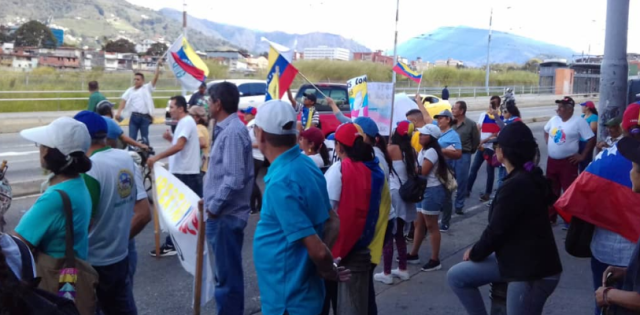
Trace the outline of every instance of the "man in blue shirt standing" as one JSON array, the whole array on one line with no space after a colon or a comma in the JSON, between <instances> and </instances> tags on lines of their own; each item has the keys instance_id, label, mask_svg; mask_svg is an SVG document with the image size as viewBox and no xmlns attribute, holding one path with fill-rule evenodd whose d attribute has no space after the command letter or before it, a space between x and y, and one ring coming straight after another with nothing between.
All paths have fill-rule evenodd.
<instances>
[{"instance_id":1,"label":"man in blue shirt standing","mask_svg":"<svg viewBox=\"0 0 640 315\"><path fill-rule=\"evenodd\" d=\"M296 123L296 113L290 105L279 100L273 100L262 105L255 119L256 140L262 153L272 163L265 179L266 186L263 198L261 217L254 236L254 260L261 295L262 313L266 315L277 315L318 314L322 312L325 291L322 278L336 281L349 279L349 271L338 269L334 263L330 249L337 237L339 226L337 215L331 208L324 176L311 159L301 153L297 144Z\"/></svg>"}]
</instances>

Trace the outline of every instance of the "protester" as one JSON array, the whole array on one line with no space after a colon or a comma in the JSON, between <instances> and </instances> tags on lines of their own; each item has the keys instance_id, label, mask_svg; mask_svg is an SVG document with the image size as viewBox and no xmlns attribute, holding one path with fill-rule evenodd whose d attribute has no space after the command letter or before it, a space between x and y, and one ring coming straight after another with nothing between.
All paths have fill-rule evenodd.
<instances>
[{"instance_id":1,"label":"protester","mask_svg":"<svg viewBox=\"0 0 640 315\"><path fill-rule=\"evenodd\" d=\"M399 122L391 138L391 142L388 147L388 151L392 161L392 170L389 183L392 204L392 208L384 240L383 259L384 257L384 267L383 272L374 275L374 280L387 284L393 284L393 277L398 277L401 281L405 281L409 279L409 274L407 270L407 250L405 238L403 233L405 225L409 222L413 222L416 217L416 208L415 203L406 202L400 197L399 190L403 183L406 183L409 177L415 176L416 172L416 154L411 145L411 136L413 132L413 124L408 121ZM398 253L398 259L399 265L397 269L392 269L393 248L394 240Z\"/></svg>"},{"instance_id":2,"label":"protester","mask_svg":"<svg viewBox=\"0 0 640 315\"><path fill-rule=\"evenodd\" d=\"M506 104L506 110L503 114L503 120L500 119L496 120L501 130L506 126L514 122L521 121L520 112L515 103L515 100L509 100ZM498 188L501 186L504 179L507 175L506 169L503 164L498 167ZM489 205L492 204L490 200Z\"/></svg>"},{"instance_id":3,"label":"protester","mask_svg":"<svg viewBox=\"0 0 640 315\"><path fill-rule=\"evenodd\" d=\"M252 165L253 158L251 141L247 129L238 116L239 92L236 85L224 81L208 88L211 116L216 122L209 166L205 181L204 207L209 217L206 222L207 240L213 250L212 254L215 258L216 287L215 296L218 315L244 314L244 280L241 254L245 228L250 211L250 202L254 172Z\"/></svg>"},{"instance_id":4,"label":"protester","mask_svg":"<svg viewBox=\"0 0 640 315\"><path fill-rule=\"evenodd\" d=\"M412 136L411 141L412 146L416 152L422 151L422 147L420 143L420 134L418 130L428 123L425 121L425 117L420 109L412 109L405 114L406 118L413 124L415 128L414 133ZM432 121L431 117L427 114L429 121L430 124ZM416 100L417 104L421 104L421 100ZM416 97L419 98L419 96Z\"/></svg>"},{"instance_id":5,"label":"protester","mask_svg":"<svg viewBox=\"0 0 640 315\"><path fill-rule=\"evenodd\" d=\"M90 95L87 110L90 111L95 112L98 104L101 102L106 100L106 98L103 94L99 92L99 85L97 81L90 81L88 84L88 88Z\"/></svg>"},{"instance_id":6,"label":"protester","mask_svg":"<svg viewBox=\"0 0 640 315\"><path fill-rule=\"evenodd\" d=\"M199 137L195 120L188 114L187 107L187 102L183 96L175 96L171 98L170 109L170 114L174 120L178 121L175 133L172 135L169 130L165 131L163 138L171 143L171 147L164 151L147 159L147 164L149 168L153 168L155 163L160 160L165 158L169 158L169 172L182 182L198 196L202 198L203 190L203 179L200 173L201 166L200 151L201 143ZM160 248L159 256L171 256L177 254L173 241L169 234L164 243ZM155 249L150 251L150 256L156 256Z\"/></svg>"},{"instance_id":7,"label":"protester","mask_svg":"<svg viewBox=\"0 0 640 315\"><path fill-rule=\"evenodd\" d=\"M456 122L452 128L458 133L462 146L462 153L461 158L453 162L453 169L455 173L458 186L455 199L455 213L459 215L465 214L463 212L467 190L467 182L471 161L471 155L475 153L480 143L480 135L477 127L476 122L466 116L467 108L466 102L462 101L457 101L452 108L452 113ZM443 224L449 225L451 216L450 213L443 213Z\"/></svg>"},{"instance_id":8,"label":"protester","mask_svg":"<svg viewBox=\"0 0 640 315\"><path fill-rule=\"evenodd\" d=\"M145 76L141 73L135 73L134 78L134 86L130 88L122 95L120 104L115 118L119 121L123 120L122 112L128 105L128 112L131 112L129 123L129 137L133 139L137 139L139 131L142 138L142 142L149 144L149 127L153 120L153 114L155 106L151 94L155 89L160 73L161 61L159 61L152 82L145 84Z\"/></svg>"},{"instance_id":9,"label":"protester","mask_svg":"<svg viewBox=\"0 0 640 315\"><path fill-rule=\"evenodd\" d=\"M315 127L311 127L300 134L299 145L305 155L312 159L316 166L321 169L330 166L330 162L331 163L328 151L324 143L325 138L321 130Z\"/></svg>"},{"instance_id":10,"label":"protester","mask_svg":"<svg viewBox=\"0 0 640 315\"><path fill-rule=\"evenodd\" d=\"M609 148L616 144L619 140L623 138L623 132L620 126L622 122L621 118L613 118L608 121L604 124L607 128L608 135L605 140L597 143L596 148L598 154L601 151L606 148Z\"/></svg>"},{"instance_id":11,"label":"protester","mask_svg":"<svg viewBox=\"0 0 640 315\"><path fill-rule=\"evenodd\" d=\"M441 95L443 100L448 100L450 96L449 93L448 86L445 85L444 89L442 90Z\"/></svg>"},{"instance_id":12,"label":"protester","mask_svg":"<svg viewBox=\"0 0 640 315\"><path fill-rule=\"evenodd\" d=\"M348 272L340 272L334 263L330 248L334 243L338 235L339 223L336 212L332 211L324 177L309 159L304 158L296 144L296 114L289 104L277 100L264 103L255 121L256 138L260 149L271 163L269 172L265 179L264 209L261 214L254 237L253 254L260 289L262 312L266 314L321 314L324 298L324 287L322 278L335 281L348 279Z\"/></svg>"},{"instance_id":13,"label":"protester","mask_svg":"<svg viewBox=\"0 0 640 315\"><path fill-rule=\"evenodd\" d=\"M595 105L592 101L587 101L580 104L582 108L582 113L581 117L586 120L590 127L594 135L597 135L598 123L598 112ZM586 152L585 159L579 165L579 173L585 170L586 168L593 159L593 146L590 152ZM587 140L581 138L579 144L579 154L582 154L586 148Z\"/></svg>"},{"instance_id":14,"label":"protester","mask_svg":"<svg viewBox=\"0 0 640 315\"><path fill-rule=\"evenodd\" d=\"M319 118L319 114L315 106L317 102L317 98L315 93L303 94L303 103L298 103L293 96L290 89L288 89L287 92L288 97L294 109L300 116L300 126L298 127L299 131L307 130L312 127L319 127L320 122Z\"/></svg>"},{"instance_id":15,"label":"protester","mask_svg":"<svg viewBox=\"0 0 640 315\"><path fill-rule=\"evenodd\" d=\"M255 118L257 114L257 109L250 106L247 109L243 110L244 115L244 119L247 124L246 126L252 143L252 149L254 172L254 182L253 184L250 207L251 205L251 213L255 213L259 212L262 206L262 194L257 182L257 180L260 170L266 165L264 156L260 150L255 134L254 128L256 123Z\"/></svg>"},{"instance_id":16,"label":"protester","mask_svg":"<svg viewBox=\"0 0 640 315\"><path fill-rule=\"evenodd\" d=\"M89 254L87 260L99 274L97 294L99 308L106 314L137 314L133 293L133 284L131 280L129 266L129 240L134 236L131 231L141 231L151 218L146 192L143 185L141 173L127 152L107 146L106 139L108 127L106 121L94 112L84 111L77 114L74 118L86 125L92 140L91 145L87 153L92 162L92 170L82 175L92 199L92 222L89 232ZM137 216L143 216L144 220L135 221L139 226L132 226L137 201L147 205L138 208Z\"/></svg>"},{"instance_id":17,"label":"protester","mask_svg":"<svg viewBox=\"0 0 640 315\"><path fill-rule=\"evenodd\" d=\"M341 160L333 164L325 174L329 196L332 208L337 213L340 220L340 228L337 240L332 249L333 257L342 259L341 264L351 270L367 270L372 259L369 247L376 236L377 224L379 218L382 194L385 181L384 174L374 153L372 146L364 142L363 133L359 126L353 123L349 123L339 126L335 133L336 143L336 151ZM369 294L360 293L357 297L351 294L360 291L365 287L369 287L371 276L370 272L353 275L354 279L341 288L347 292L339 296L350 296L359 302L351 301L353 307L369 307ZM338 296L338 289L335 282L327 281L326 286L327 293L322 314L328 314L332 304L335 315ZM358 314L366 313L361 309L357 309ZM357 287L353 284L358 284L363 287ZM363 265L366 260L367 264Z\"/></svg>"},{"instance_id":18,"label":"protester","mask_svg":"<svg viewBox=\"0 0 640 315\"><path fill-rule=\"evenodd\" d=\"M475 154L467 182L467 196L470 196L472 190L479 170L484 162L487 161L486 166L487 178L484 192L479 199L484 202L489 201L493 188L495 177L495 169L490 162L494 154L493 145L491 141L496 138L500 129L497 121L500 120L500 114L497 110L501 103L500 97L493 95L490 100L490 106L487 112L482 113L479 117L477 124L481 139L479 147Z\"/></svg>"},{"instance_id":19,"label":"protester","mask_svg":"<svg viewBox=\"0 0 640 315\"><path fill-rule=\"evenodd\" d=\"M113 114L112 109L114 106L114 104L107 101L102 101L98 106L96 110L97 113L102 116L107 123L108 127L107 139L107 143L110 147L115 148L121 148L123 147L118 143L118 139L124 144L132 146L137 147L143 150L148 150L149 148L146 144L136 141L125 135L122 129L117 122L113 120Z\"/></svg>"},{"instance_id":20,"label":"protester","mask_svg":"<svg viewBox=\"0 0 640 315\"><path fill-rule=\"evenodd\" d=\"M499 161L505 165L509 173L503 185L499 188L489 214L489 224L485 229L479 241L463 255L463 262L452 267L447 275L449 285L464 307L468 314L487 314L483 299L478 288L493 282L508 282L508 289L506 297L507 314L542 314L545 302L555 289L559 281L562 268L552 229L548 219L547 209L556 199L541 169L534 165L533 160L536 154L537 145L530 129L523 122L515 122L505 128L498 137L498 145L496 152Z\"/></svg>"},{"instance_id":21,"label":"protester","mask_svg":"<svg viewBox=\"0 0 640 315\"><path fill-rule=\"evenodd\" d=\"M556 196L560 196L562 191L566 191L573 182L578 177L578 166L580 162L584 161L595 145L595 139L594 134L589 125L583 118L573 116L575 103L573 99L567 96L560 100L556 100L558 107L557 111L558 115L553 117L544 127L545 137L545 141L548 145L548 156L546 177L550 180L553 191ZM555 223L557 220L557 214L554 207L549 207L549 214L551 222ZM583 152L579 154L579 143L580 139L586 139L587 143Z\"/></svg>"},{"instance_id":22,"label":"protester","mask_svg":"<svg viewBox=\"0 0 640 315\"><path fill-rule=\"evenodd\" d=\"M208 120L208 116L205 110L202 106L193 106L188 110L190 116L195 120L198 136L200 146L200 154L201 164L200 173L203 178L208 168L211 138L209 134L208 126L209 124Z\"/></svg>"},{"instance_id":23,"label":"protester","mask_svg":"<svg viewBox=\"0 0 640 315\"><path fill-rule=\"evenodd\" d=\"M61 195L55 190L61 190L67 194L71 202L73 217L74 251L75 256L83 260L87 260L88 252L88 234L92 208L92 201L88 190L80 174L88 172L91 168L91 161L85 154L91 145L91 138L85 125L69 117L61 117L46 126L23 130L19 134L27 140L35 143L39 146L41 167L50 173L46 182L48 187L29 210L24 215L15 229L16 235L28 244L31 249L35 249L54 258L65 258L65 245L66 225L65 214Z\"/></svg>"},{"instance_id":24,"label":"protester","mask_svg":"<svg viewBox=\"0 0 640 315\"><path fill-rule=\"evenodd\" d=\"M208 101L209 97L206 92L207 88L207 84L203 82L199 87L197 92L192 95L189 99L188 104L190 109L193 106L197 106L201 107L205 110L205 114L209 112L209 106Z\"/></svg>"},{"instance_id":25,"label":"protester","mask_svg":"<svg viewBox=\"0 0 640 315\"><path fill-rule=\"evenodd\" d=\"M420 133L420 140L423 148L418 155L419 174L427 178L427 188L425 192L423 201L418 206L418 215L415 226L415 236L412 251L407 257L407 262L415 264L419 263L419 258L418 253L425 235L425 227L430 235L429 239L432 247L430 260L420 269L423 271L436 271L442 268L439 257L441 238L441 234L438 225L438 219L445 206L447 195L446 189L440 180L448 177L448 171L446 161L438 140L441 136L440 129L432 124L428 124L418 130Z\"/></svg>"}]
</instances>

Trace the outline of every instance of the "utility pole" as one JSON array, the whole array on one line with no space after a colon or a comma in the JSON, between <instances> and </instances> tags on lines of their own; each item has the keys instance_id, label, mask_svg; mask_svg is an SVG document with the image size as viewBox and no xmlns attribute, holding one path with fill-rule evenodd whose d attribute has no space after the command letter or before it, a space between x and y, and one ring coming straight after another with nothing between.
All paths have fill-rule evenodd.
<instances>
[{"instance_id":1,"label":"utility pole","mask_svg":"<svg viewBox=\"0 0 640 315\"><path fill-rule=\"evenodd\" d=\"M396 81L397 77L395 71L392 71L392 85L391 108L391 112L389 128L389 137L391 137L393 130L393 125L394 109L395 101ZM398 62L397 49L398 28L399 10L399 0L397 0L395 26L394 52L394 57L393 59L394 65Z\"/></svg>"},{"instance_id":2,"label":"utility pole","mask_svg":"<svg viewBox=\"0 0 640 315\"><path fill-rule=\"evenodd\" d=\"M599 117L598 139L605 139L607 132L604 124L610 119L616 117L621 117L627 105L628 73L627 48L627 35L629 15L629 0L607 0L604 59L601 65L600 96L598 105Z\"/></svg>"},{"instance_id":3,"label":"utility pole","mask_svg":"<svg viewBox=\"0 0 640 315\"><path fill-rule=\"evenodd\" d=\"M492 33L492 20L493 8L491 8L490 18L489 29L488 41L487 50L487 61L486 66L485 83L485 87L487 95L489 95L489 87L490 67L490 49Z\"/></svg>"}]
</instances>

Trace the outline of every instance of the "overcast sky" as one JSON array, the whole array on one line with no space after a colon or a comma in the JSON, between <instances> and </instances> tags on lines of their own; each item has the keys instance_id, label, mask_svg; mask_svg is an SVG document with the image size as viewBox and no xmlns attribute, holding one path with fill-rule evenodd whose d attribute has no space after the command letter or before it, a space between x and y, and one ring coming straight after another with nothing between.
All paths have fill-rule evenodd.
<instances>
[{"instance_id":1,"label":"overcast sky","mask_svg":"<svg viewBox=\"0 0 640 315\"><path fill-rule=\"evenodd\" d=\"M534 1L480 0L450 0L444 1L400 0L399 43L443 26L466 26L488 29L490 11L493 6L493 20L494 30L504 31L568 47L578 52L587 52L590 45L591 53L600 54L604 52L604 35L606 8L606 0L538 0ZM250 0L210 1L186 0L188 14L216 22L230 24L265 31L282 31L290 33L307 33L316 31L334 33L353 39L372 49L389 49L393 48L396 0ZM640 18L629 18L628 51L640 53ZM182 10L182 0L127 0L132 3L157 10L166 7ZM630 12L640 12L640 0L631 0Z\"/></svg>"}]
</instances>

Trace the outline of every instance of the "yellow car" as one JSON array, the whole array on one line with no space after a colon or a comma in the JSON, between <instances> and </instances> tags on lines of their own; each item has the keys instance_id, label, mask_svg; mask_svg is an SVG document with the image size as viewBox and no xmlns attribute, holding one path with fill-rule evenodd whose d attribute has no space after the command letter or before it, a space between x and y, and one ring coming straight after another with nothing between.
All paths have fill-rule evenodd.
<instances>
[{"instance_id":1,"label":"yellow car","mask_svg":"<svg viewBox=\"0 0 640 315\"><path fill-rule=\"evenodd\" d=\"M447 100L443 100L435 96L431 95L421 95L422 101L426 109L432 117L440 113L445 109L451 111L452 106L450 104Z\"/></svg>"}]
</instances>

